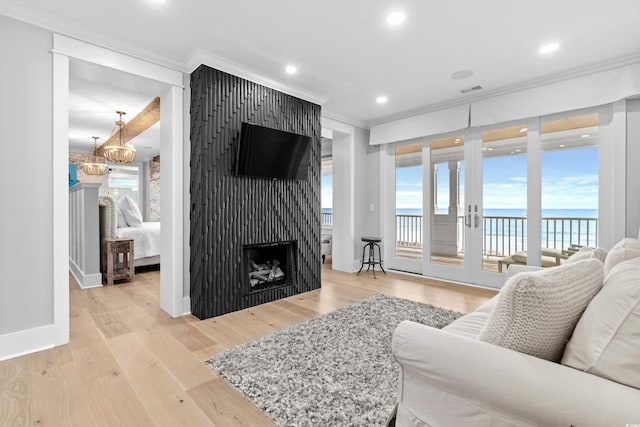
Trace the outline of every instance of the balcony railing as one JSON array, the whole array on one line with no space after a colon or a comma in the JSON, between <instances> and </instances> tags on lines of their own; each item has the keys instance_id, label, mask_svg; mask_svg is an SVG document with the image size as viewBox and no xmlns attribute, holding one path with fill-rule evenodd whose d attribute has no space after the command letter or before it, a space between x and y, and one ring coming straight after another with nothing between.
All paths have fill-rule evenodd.
<instances>
[{"instance_id":1,"label":"balcony railing","mask_svg":"<svg viewBox=\"0 0 640 427\"><path fill-rule=\"evenodd\" d=\"M332 226L332 213L322 212L321 221L321 225L324 226Z\"/></svg>"},{"instance_id":2,"label":"balcony railing","mask_svg":"<svg viewBox=\"0 0 640 427\"><path fill-rule=\"evenodd\" d=\"M551 248L561 250L567 250L575 245L584 246L597 246L597 236L598 218L570 217L543 217L541 227L541 245L546 248ZM527 217L483 216L483 255L490 256L504 257L520 251L527 251ZM396 247L400 249L421 249L423 245L423 217L419 215L396 215ZM457 235L454 237L460 254L464 253L464 241L463 237L464 217L460 216L458 220Z\"/></svg>"}]
</instances>

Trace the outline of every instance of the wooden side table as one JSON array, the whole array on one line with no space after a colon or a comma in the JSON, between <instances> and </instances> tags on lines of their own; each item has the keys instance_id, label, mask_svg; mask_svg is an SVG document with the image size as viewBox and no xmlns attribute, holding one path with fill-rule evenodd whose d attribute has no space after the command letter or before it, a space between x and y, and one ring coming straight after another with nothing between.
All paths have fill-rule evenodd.
<instances>
[{"instance_id":1,"label":"wooden side table","mask_svg":"<svg viewBox=\"0 0 640 427\"><path fill-rule=\"evenodd\" d=\"M134 240L123 238L106 238L103 243L103 266L105 270L103 273L103 278L106 284L112 285L115 280L120 280L124 279L129 281L133 280L134 273L135 269L134 264Z\"/></svg>"}]
</instances>

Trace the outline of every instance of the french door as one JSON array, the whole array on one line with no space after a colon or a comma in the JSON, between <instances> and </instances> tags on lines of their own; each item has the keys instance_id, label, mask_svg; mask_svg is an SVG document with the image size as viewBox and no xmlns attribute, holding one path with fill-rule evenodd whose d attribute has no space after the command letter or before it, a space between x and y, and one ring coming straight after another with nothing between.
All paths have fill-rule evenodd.
<instances>
[{"instance_id":1,"label":"french door","mask_svg":"<svg viewBox=\"0 0 640 427\"><path fill-rule=\"evenodd\" d=\"M392 268L444 279L499 288L504 282L506 269L510 263L550 266L563 261L573 248L583 245L597 246L599 225L598 215L601 163L598 150L604 146L608 116L606 108L512 122L396 144L388 153L393 157L393 175L387 188L396 197L385 211L389 216L385 230L394 237L395 245L387 251L388 265Z\"/></svg>"}]
</instances>

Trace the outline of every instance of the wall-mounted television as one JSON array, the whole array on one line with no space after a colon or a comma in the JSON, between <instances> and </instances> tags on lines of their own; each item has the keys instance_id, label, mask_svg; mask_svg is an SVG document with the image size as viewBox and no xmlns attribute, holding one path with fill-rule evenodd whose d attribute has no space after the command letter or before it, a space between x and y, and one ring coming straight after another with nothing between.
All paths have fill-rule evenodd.
<instances>
[{"instance_id":1,"label":"wall-mounted television","mask_svg":"<svg viewBox=\"0 0 640 427\"><path fill-rule=\"evenodd\" d=\"M243 122L241 129L237 151L237 158L235 172L236 176L244 176L275 179L307 180L310 157L311 137L260 126Z\"/></svg>"}]
</instances>

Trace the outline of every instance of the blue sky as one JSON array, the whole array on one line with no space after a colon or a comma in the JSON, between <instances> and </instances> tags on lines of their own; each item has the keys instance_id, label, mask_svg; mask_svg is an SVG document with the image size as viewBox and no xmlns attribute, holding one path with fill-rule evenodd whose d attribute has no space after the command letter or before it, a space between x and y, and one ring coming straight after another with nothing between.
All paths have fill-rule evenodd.
<instances>
[{"instance_id":1,"label":"blue sky","mask_svg":"<svg viewBox=\"0 0 640 427\"><path fill-rule=\"evenodd\" d=\"M332 191L332 175L324 176L324 174L321 178L321 208L333 208Z\"/></svg>"},{"instance_id":2,"label":"blue sky","mask_svg":"<svg viewBox=\"0 0 640 427\"><path fill-rule=\"evenodd\" d=\"M542 152L542 209L598 209L598 153L597 146ZM526 209L526 154L484 159L483 169L484 209ZM397 209L422 209L422 165L396 169ZM444 209L448 204L448 171L446 167L439 167L438 206ZM332 176L322 176L322 208L332 208ZM464 167L463 165L460 179L463 193L464 189Z\"/></svg>"},{"instance_id":3,"label":"blue sky","mask_svg":"<svg viewBox=\"0 0 640 427\"><path fill-rule=\"evenodd\" d=\"M598 209L598 162L597 147L589 147L543 152L542 179L542 209ZM523 154L509 156L488 158L484 160L483 167L484 209L526 209L526 185L527 155ZM422 166L399 168L396 175L397 195L397 209L422 209ZM446 167L440 167L438 173L438 206L445 209L448 204L448 171ZM460 178L463 187L464 171Z\"/></svg>"}]
</instances>

